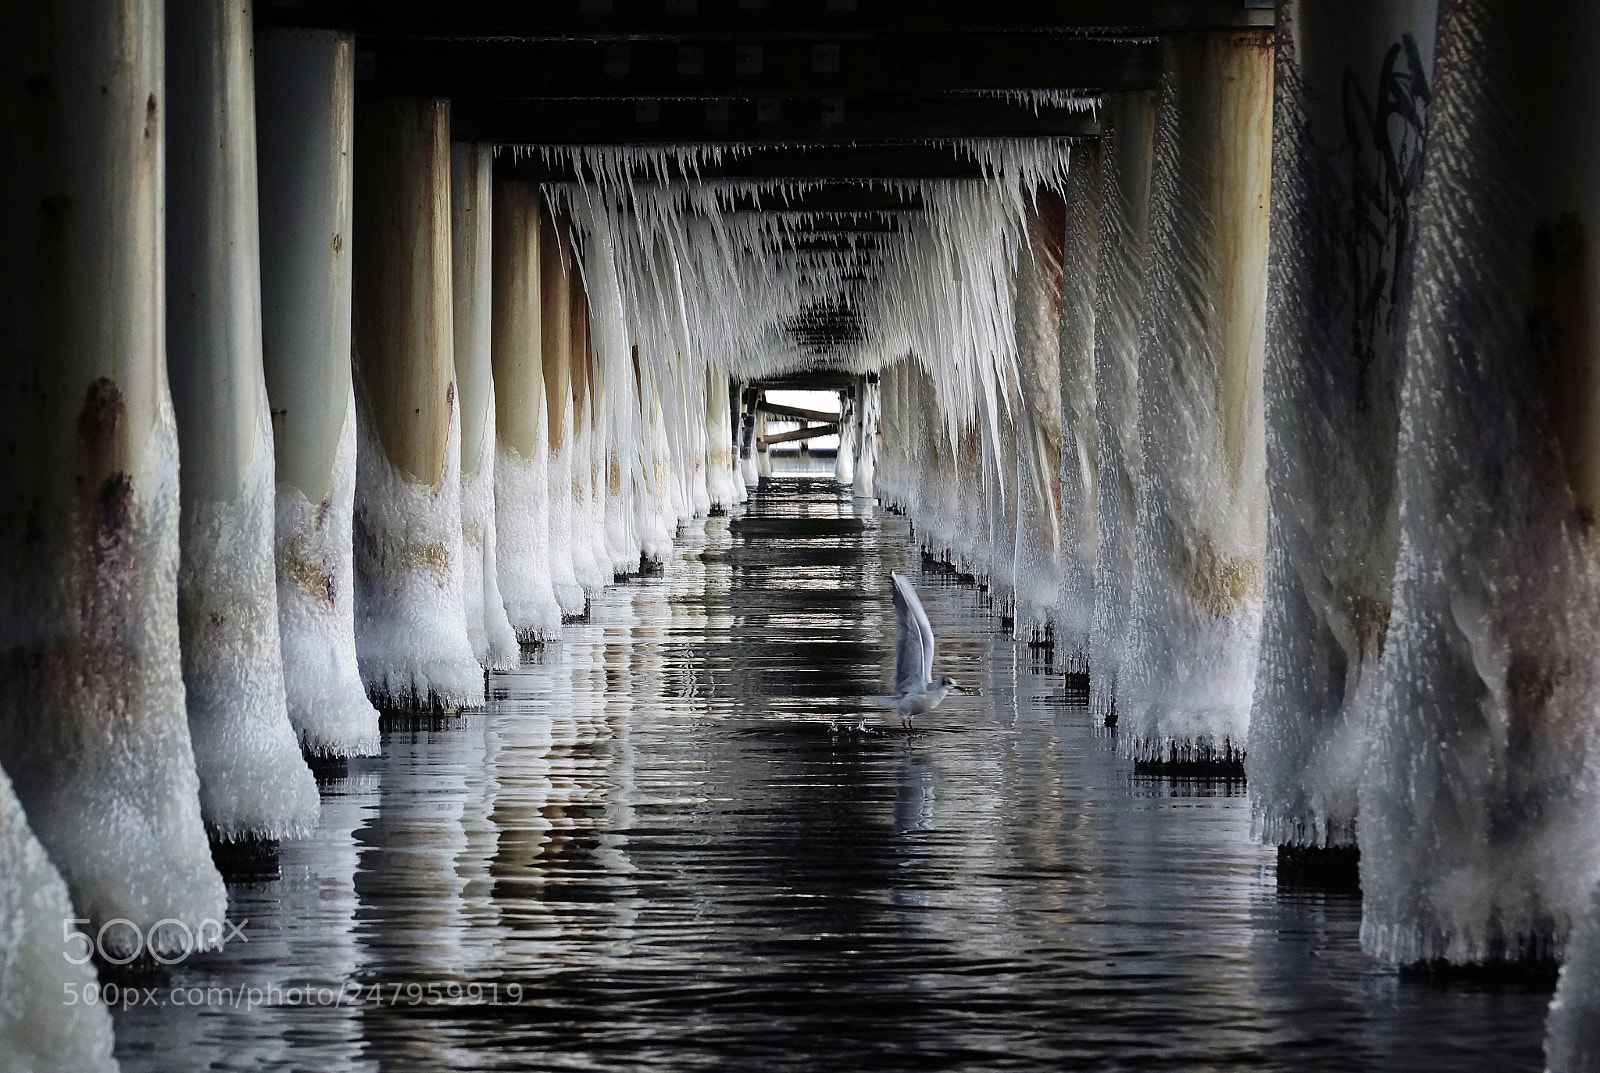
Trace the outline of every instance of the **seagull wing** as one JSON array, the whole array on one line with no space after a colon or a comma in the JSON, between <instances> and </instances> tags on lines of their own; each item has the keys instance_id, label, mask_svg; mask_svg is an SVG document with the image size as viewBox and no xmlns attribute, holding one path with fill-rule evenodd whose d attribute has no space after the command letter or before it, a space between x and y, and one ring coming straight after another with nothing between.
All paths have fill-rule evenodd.
<instances>
[{"instance_id":1,"label":"seagull wing","mask_svg":"<svg viewBox=\"0 0 1600 1073\"><path fill-rule=\"evenodd\" d=\"M910 583L901 575L895 572L892 576L893 597L897 618L895 689L897 694L920 690L930 681L934 655L934 636L924 608Z\"/></svg>"}]
</instances>

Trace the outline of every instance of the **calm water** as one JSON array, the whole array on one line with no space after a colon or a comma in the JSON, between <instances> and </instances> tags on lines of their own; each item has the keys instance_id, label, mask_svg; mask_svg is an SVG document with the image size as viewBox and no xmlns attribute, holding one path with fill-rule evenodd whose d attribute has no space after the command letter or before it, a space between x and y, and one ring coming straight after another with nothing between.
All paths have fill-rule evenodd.
<instances>
[{"instance_id":1,"label":"calm water","mask_svg":"<svg viewBox=\"0 0 1600 1073\"><path fill-rule=\"evenodd\" d=\"M824 480L778 480L743 519L714 519L684 539L664 575L614 587L536 663L494 679L489 710L450 726L393 728L382 752L325 789L322 825L312 839L283 846L281 881L233 888L231 913L249 940L192 960L159 981L160 1004L118 1013L119 1056L125 1070L824 1069L1538 1070L1547 992L1417 983L1377 969L1357 950L1358 899L1277 889L1273 854L1248 842L1248 805L1239 787L1136 777L1083 709L1060 701L1061 685L998 631L978 592L921 570L904 520L850 504ZM829 733L834 718L860 719L861 696L886 692L892 656L891 569L913 574L940 640L938 668L979 692L954 697L917 732ZM797 536L771 536L776 518L801 518ZM174 986L202 1005L173 1006ZM252 1010L250 987L272 1001Z\"/></svg>"}]
</instances>

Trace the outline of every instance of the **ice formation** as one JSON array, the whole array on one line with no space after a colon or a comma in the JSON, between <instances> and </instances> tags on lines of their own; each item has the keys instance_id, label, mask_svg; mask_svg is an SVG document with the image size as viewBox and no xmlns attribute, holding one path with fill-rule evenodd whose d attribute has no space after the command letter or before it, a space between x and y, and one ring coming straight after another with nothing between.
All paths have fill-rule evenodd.
<instances>
[{"instance_id":1,"label":"ice formation","mask_svg":"<svg viewBox=\"0 0 1600 1073\"><path fill-rule=\"evenodd\" d=\"M200 5L171 12L167 22L170 147L167 181L168 365L182 457L178 610L186 702L203 819L215 840L294 837L314 826L319 805L316 787L288 717L279 635L274 546L274 448L264 376L251 25L243 9Z\"/></svg>"},{"instance_id":2,"label":"ice formation","mask_svg":"<svg viewBox=\"0 0 1600 1073\"><path fill-rule=\"evenodd\" d=\"M471 647L465 613L461 510L459 422L452 393L445 460L440 482L428 486L403 474L390 463L361 406L359 461L355 522L356 628L358 658L369 694L381 704L402 708L458 708L484 704L484 676Z\"/></svg>"},{"instance_id":3,"label":"ice formation","mask_svg":"<svg viewBox=\"0 0 1600 1073\"><path fill-rule=\"evenodd\" d=\"M1137 492L1142 468L1138 389L1140 333L1144 312L1155 100L1149 93L1119 94L1108 108L1102 136L1101 201L1094 330L1095 423L1097 444L1096 485L1096 554L1089 668L1091 709L1103 723L1114 723L1125 661L1133 574Z\"/></svg>"},{"instance_id":4,"label":"ice formation","mask_svg":"<svg viewBox=\"0 0 1600 1073\"><path fill-rule=\"evenodd\" d=\"M274 540L276 493L273 480L273 453L264 388L258 377L249 387L260 394L255 451L246 466L244 494L232 499L208 499L202 491L193 491L183 508L178 608L190 733L200 785L201 812L213 837L225 842L245 838L277 839L302 836L314 826L320 805L316 787L289 719L280 644ZM203 488L194 466L186 470L185 489Z\"/></svg>"},{"instance_id":5,"label":"ice formation","mask_svg":"<svg viewBox=\"0 0 1600 1073\"><path fill-rule=\"evenodd\" d=\"M1068 675L1088 674L1096 560L1098 552L1097 499L1098 429L1096 417L1094 351L1102 170L1100 145L1079 149L1066 183L1066 214L1062 255L1063 273L1059 320L1059 400L1061 424L1059 484L1061 539L1059 597L1054 613L1054 643L1057 662Z\"/></svg>"},{"instance_id":6,"label":"ice formation","mask_svg":"<svg viewBox=\"0 0 1600 1073\"><path fill-rule=\"evenodd\" d=\"M1547 1073L1590 1073L1600 1066L1600 884L1590 892L1568 943L1555 994L1550 1005L1546 1029L1545 1050Z\"/></svg>"},{"instance_id":7,"label":"ice formation","mask_svg":"<svg viewBox=\"0 0 1600 1073\"><path fill-rule=\"evenodd\" d=\"M8 1073L53 1073L59 1069L81 1073L115 1073L112 1024L107 1003L67 1002L68 995L94 994L98 979L83 939L64 944L61 927L77 917L64 882L31 830L8 778L0 772L0 998L0 1067Z\"/></svg>"},{"instance_id":8,"label":"ice formation","mask_svg":"<svg viewBox=\"0 0 1600 1073\"><path fill-rule=\"evenodd\" d=\"M1116 696L1120 747L1136 760L1169 763L1239 761L1245 744L1259 634L1266 517L1264 434L1260 402L1266 273L1272 55L1256 38L1216 36L1183 40L1169 47L1154 149L1145 318L1141 333L1139 384L1142 467L1137 496L1135 550L1127 658Z\"/></svg>"},{"instance_id":9,"label":"ice formation","mask_svg":"<svg viewBox=\"0 0 1600 1073\"><path fill-rule=\"evenodd\" d=\"M1556 35L1537 10L1442 5L1404 350L1398 450L1399 557L1394 570L1393 608L1369 723L1358 818L1363 901L1362 948L1388 962L1471 962L1560 957L1573 921L1586 911L1597 858L1593 749L1596 699L1600 694L1600 573L1594 553L1593 419L1582 409L1592 374L1585 326L1594 298L1581 221L1597 186L1592 154L1573 152L1564 132L1594 124L1600 101L1588 58L1600 34L1600 12L1586 6ZM1573 968L1568 996L1580 995L1584 968Z\"/></svg>"},{"instance_id":10,"label":"ice formation","mask_svg":"<svg viewBox=\"0 0 1600 1073\"><path fill-rule=\"evenodd\" d=\"M329 487L320 502L314 503L290 480L280 480L276 490L275 544L279 631L288 713L304 750L314 756L376 755L379 748L379 715L366 694L356 655L353 539L356 472L356 418L353 386L347 386Z\"/></svg>"},{"instance_id":11,"label":"ice formation","mask_svg":"<svg viewBox=\"0 0 1600 1073\"><path fill-rule=\"evenodd\" d=\"M1366 715L1389 622L1390 589L1399 540L1395 498L1399 334L1429 97L1433 3L1393 4L1373 1L1336 10L1296 2L1282 6L1278 28L1271 268L1264 382L1270 507L1261 646L1246 763L1256 837L1273 845L1353 846Z\"/></svg>"}]
</instances>

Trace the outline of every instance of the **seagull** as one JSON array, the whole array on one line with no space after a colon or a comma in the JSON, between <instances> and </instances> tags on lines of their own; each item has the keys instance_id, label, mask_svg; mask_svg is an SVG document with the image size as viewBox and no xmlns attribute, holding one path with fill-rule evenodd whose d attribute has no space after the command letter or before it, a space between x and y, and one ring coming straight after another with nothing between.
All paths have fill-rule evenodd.
<instances>
[{"instance_id":1,"label":"seagull","mask_svg":"<svg viewBox=\"0 0 1600 1073\"><path fill-rule=\"evenodd\" d=\"M891 573L892 589L897 618L895 688L895 696L874 698L874 702L898 712L903 729L912 730L912 717L936 709L956 687L955 679L948 676L932 681L935 638L923 605L909 582L899 573Z\"/></svg>"}]
</instances>

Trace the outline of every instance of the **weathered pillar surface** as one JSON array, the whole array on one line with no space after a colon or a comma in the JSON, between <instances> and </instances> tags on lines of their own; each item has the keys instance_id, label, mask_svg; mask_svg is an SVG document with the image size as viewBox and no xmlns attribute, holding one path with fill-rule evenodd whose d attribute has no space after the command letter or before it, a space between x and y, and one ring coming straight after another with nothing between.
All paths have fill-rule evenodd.
<instances>
[{"instance_id":1,"label":"weathered pillar surface","mask_svg":"<svg viewBox=\"0 0 1600 1073\"><path fill-rule=\"evenodd\" d=\"M545 354L541 240L541 196L537 184L509 179L493 184L493 321L492 344L495 409L494 480L497 517L499 586L513 627L524 640L548 639L559 634L562 615L553 580L550 455L550 419L546 396L546 371L551 357ZM582 611L581 599L574 613Z\"/></svg>"},{"instance_id":2,"label":"weathered pillar surface","mask_svg":"<svg viewBox=\"0 0 1600 1073\"><path fill-rule=\"evenodd\" d=\"M379 745L377 712L366 696L357 664L354 627L353 515L356 473L356 419L351 371L352 215L354 92L353 37L328 31L268 29L256 41L256 84L260 221L263 358L276 461L276 566L279 637L289 718L308 754L329 756L376 755Z\"/></svg>"},{"instance_id":3,"label":"weathered pillar surface","mask_svg":"<svg viewBox=\"0 0 1600 1073\"><path fill-rule=\"evenodd\" d=\"M1114 722L1125 657L1133 572L1137 490L1142 467L1138 420L1139 335L1144 313L1151 168L1156 102L1155 94L1131 93L1114 95L1107 104L1102 146L1101 211L1095 291L1094 351L1096 455L1096 557L1090 641L1090 699L1092 711L1102 723Z\"/></svg>"},{"instance_id":4,"label":"weathered pillar surface","mask_svg":"<svg viewBox=\"0 0 1600 1073\"><path fill-rule=\"evenodd\" d=\"M182 462L179 611L187 707L205 822L215 839L292 837L309 831L316 821L320 798L287 713L279 635L274 544L275 492L273 440L262 361L262 324L251 23L248 8L239 0L173 0L168 6L166 67L171 100L168 163L168 362Z\"/></svg>"},{"instance_id":5,"label":"weathered pillar surface","mask_svg":"<svg viewBox=\"0 0 1600 1073\"><path fill-rule=\"evenodd\" d=\"M1584 910L1597 856L1593 757L1596 702L1600 700L1600 588L1591 486L1595 426L1594 320L1600 291L1588 246L1600 222L1600 155L1592 139L1572 136L1600 122L1600 88L1593 76L1600 45L1600 14L1591 4L1463 2L1440 5L1434 95L1417 223L1397 449L1400 540L1390 622L1369 723L1359 815L1364 949L1392 963L1437 959L1461 962L1560 956L1572 921Z\"/></svg>"},{"instance_id":6,"label":"weathered pillar surface","mask_svg":"<svg viewBox=\"0 0 1600 1073\"><path fill-rule=\"evenodd\" d=\"M0 914L7 937L0 963L7 985L7 1001L0 1009L0 1050L9 1068L19 1070L72 1070L87 1073L113 1073L118 1067L112 1055L113 1034L109 1003L64 1002L65 996L98 986L97 972L81 939L64 949L77 964L63 957L62 924L76 917L65 882L30 829L21 804L4 772L0 774Z\"/></svg>"},{"instance_id":7,"label":"weathered pillar surface","mask_svg":"<svg viewBox=\"0 0 1600 1073\"><path fill-rule=\"evenodd\" d=\"M1060 192L1039 189L1026 217L1027 242L1019 253L1014 305L1020 382L1017 430L1018 523L1015 532L1016 607L1014 633L1019 637L1039 634L1052 623L1060 589L1062 538L1060 511L1062 430L1060 374L1060 311L1062 299L1066 204Z\"/></svg>"},{"instance_id":8,"label":"weathered pillar surface","mask_svg":"<svg viewBox=\"0 0 1600 1073\"><path fill-rule=\"evenodd\" d=\"M1090 639L1094 608L1094 577L1098 550L1097 501L1098 431L1096 413L1094 350L1102 191L1101 146L1097 140L1077 148L1067 179L1066 212L1062 254L1063 276L1059 316L1059 399L1061 418L1060 464L1061 578L1055 617L1055 653L1065 673L1081 675L1089 672Z\"/></svg>"},{"instance_id":9,"label":"weathered pillar surface","mask_svg":"<svg viewBox=\"0 0 1600 1073\"><path fill-rule=\"evenodd\" d=\"M355 370L360 438L355 523L358 653L367 689L381 705L455 708L483 704L483 676L468 639L463 599L459 416L453 361L448 119L448 101L392 97L361 105L357 114L355 213Z\"/></svg>"},{"instance_id":10,"label":"weathered pillar surface","mask_svg":"<svg viewBox=\"0 0 1600 1073\"><path fill-rule=\"evenodd\" d=\"M101 922L122 916L144 929L169 916L189 924L224 915L225 893L207 846L184 699L177 608L179 507L177 440L166 374L163 212L164 99L162 5L148 2L59 4L31 1L14 8L0 43L0 121L6 149L0 162L0 387L11 409L0 433L0 755L35 834L67 881L77 914ZM182 933L174 927L157 932L166 949L182 947Z\"/></svg>"},{"instance_id":11,"label":"weathered pillar surface","mask_svg":"<svg viewBox=\"0 0 1600 1073\"><path fill-rule=\"evenodd\" d=\"M1247 32L1186 34L1168 38L1161 113L1155 142L1145 316L1139 368L1142 472L1138 488L1135 560L1127 658L1117 699L1119 733L1125 753L1138 760L1168 763L1239 761L1247 730L1260 625L1266 506L1261 390L1270 181L1272 58L1271 35Z\"/></svg>"},{"instance_id":12,"label":"weathered pillar surface","mask_svg":"<svg viewBox=\"0 0 1600 1073\"><path fill-rule=\"evenodd\" d=\"M506 669L520 662L520 651L498 579L499 536L496 503L497 472L496 394L491 352L494 330L492 300L494 238L491 145L457 142L450 145L451 260L453 349L461 428L461 507L464 610L468 636L478 662L487 669ZM534 369L538 363L536 349L532 358Z\"/></svg>"},{"instance_id":13,"label":"weathered pillar surface","mask_svg":"<svg viewBox=\"0 0 1600 1073\"><path fill-rule=\"evenodd\" d=\"M552 585L563 616L579 616L585 612L586 598L575 573L573 472L575 423L571 379L570 293L572 269L564 221L557 221L546 209L541 209L539 221L540 314L541 324L540 346L547 414L547 443L549 458L548 495L548 526Z\"/></svg>"},{"instance_id":14,"label":"weathered pillar surface","mask_svg":"<svg viewBox=\"0 0 1600 1073\"><path fill-rule=\"evenodd\" d=\"M1319 846L1354 845L1365 720L1388 625L1390 592L1399 539L1394 491L1402 301L1408 278L1432 71L1433 1L1401 4L1370 0L1336 7L1295 2L1284 4L1278 22L1272 223L1265 394L1270 506L1261 644L1246 765L1256 836L1270 844Z\"/></svg>"}]
</instances>

